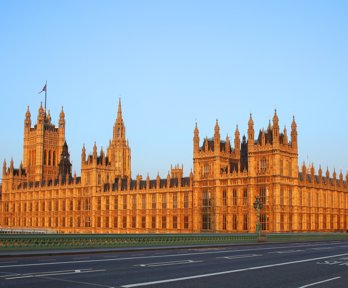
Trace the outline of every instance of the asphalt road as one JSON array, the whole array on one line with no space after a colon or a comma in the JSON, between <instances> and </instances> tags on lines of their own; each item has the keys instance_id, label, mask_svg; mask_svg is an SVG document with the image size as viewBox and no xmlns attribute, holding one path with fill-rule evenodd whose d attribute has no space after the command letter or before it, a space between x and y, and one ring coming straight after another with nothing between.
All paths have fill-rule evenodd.
<instances>
[{"instance_id":1,"label":"asphalt road","mask_svg":"<svg viewBox=\"0 0 348 288\"><path fill-rule=\"evenodd\" d=\"M292 287L348 287L348 241L343 241L327 242L279 244L274 244L210 248L196 248L177 250L168 250L125 252L98 254L86 254L0 258L0 287L47 287L51 288L60 287L110 287L215 287Z\"/></svg>"}]
</instances>

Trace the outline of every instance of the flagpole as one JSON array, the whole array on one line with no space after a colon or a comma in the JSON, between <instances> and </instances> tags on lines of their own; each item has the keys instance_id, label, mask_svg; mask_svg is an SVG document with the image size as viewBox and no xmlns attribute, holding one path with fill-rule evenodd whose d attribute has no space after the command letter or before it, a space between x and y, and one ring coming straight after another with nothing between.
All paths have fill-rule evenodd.
<instances>
[{"instance_id":1,"label":"flagpole","mask_svg":"<svg viewBox=\"0 0 348 288\"><path fill-rule=\"evenodd\" d=\"M46 113L46 109L47 95L47 81L46 79L45 90L45 115Z\"/></svg>"}]
</instances>

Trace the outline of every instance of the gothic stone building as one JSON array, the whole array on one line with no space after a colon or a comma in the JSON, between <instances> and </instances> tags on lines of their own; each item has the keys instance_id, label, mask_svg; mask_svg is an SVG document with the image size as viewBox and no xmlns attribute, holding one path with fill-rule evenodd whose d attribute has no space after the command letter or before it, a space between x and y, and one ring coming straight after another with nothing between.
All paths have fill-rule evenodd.
<instances>
[{"instance_id":1,"label":"gothic stone building","mask_svg":"<svg viewBox=\"0 0 348 288\"><path fill-rule=\"evenodd\" d=\"M126 136L120 101L113 131L113 136L105 153L102 149L98 154L96 143L90 156L83 145L81 156L81 176L72 175L69 151L65 138L65 115L62 108L57 128L51 121L51 116L40 106L36 123L33 128L29 108L25 115L24 130L23 161L16 170L13 161L3 164L0 207L0 227L7 228L53 229L65 233L178 233L225 232L254 233L256 228L256 212L253 206L256 196L260 197L264 207L261 211L261 229L268 232L341 231L348 229L348 175L343 179L342 171L337 178L336 172L323 174L321 169L315 172L314 167L302 166L299 170L297 128L293 118L289 138L286 129L280 132L278 116L275 112L272 122L255 137L254 123L251 114L248 124L247 137L241 137L237 126L232 147L229 137L222 141L220 131L217 120L212 138L205 138L201 143L197 124L194 130L193 145L193 171L185 178L183 174L183 167L175 166L165 178L152 179L138 175L133 179L131 173L131 152Z\"/></svg>"}]
</instances>

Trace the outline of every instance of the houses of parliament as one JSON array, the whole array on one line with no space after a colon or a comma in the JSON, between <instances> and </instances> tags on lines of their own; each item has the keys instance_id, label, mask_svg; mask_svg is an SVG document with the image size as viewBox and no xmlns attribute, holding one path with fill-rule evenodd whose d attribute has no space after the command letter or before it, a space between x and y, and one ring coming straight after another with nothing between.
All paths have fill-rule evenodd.
<instances>
[{"instance_id":1,"label":"houses of parliament","mask_svg":"<svg viewBox=\"0 0 348 288\"><path fill-rule=\"evenodd\" d=\"M233 140L221 138L219 124L216 120L213 137L201 139L197 123L193 132L193 169L189 175L183 176L183 166L173 166L166 177L162 178L158 175L155 179L138 175L133 178L131 168L131 150L126 137L126 128L123 120L121 102L119 101L117 114L112 133L112 138L106 151L98 150L96 143L90 154L82 146L81 157L81 176L72 175L69 151L65 138L66 121L63 107L60 113L57 127L52 121L50 114L40 105L34 126L29 106L25 114L24 126L23 160L16 169L13 161L3 163L0 205L0 227L5 228L52 229L60 233L256 233L257 214L253 204L257 196L264 205L259 214L262 230L268 232L348 231L348 175L325 172L320 168L316 171L314 166L298 165L298 137L296 121L293 117L290 133L280 129L278 116L276 112L266 128L255 133L254 123L251 114L248 123L247 135L241 137L237 126Z\"/></svg>"}]
</instances>

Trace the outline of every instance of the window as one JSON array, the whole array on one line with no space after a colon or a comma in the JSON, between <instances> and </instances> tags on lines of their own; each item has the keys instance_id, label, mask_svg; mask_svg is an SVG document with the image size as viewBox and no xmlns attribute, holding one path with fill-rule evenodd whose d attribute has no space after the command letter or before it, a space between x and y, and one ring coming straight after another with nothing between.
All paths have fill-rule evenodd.
<instances>
[{"instance_id":1,"label":"window","mask_svg":"<svg viewBox=\"0 0 348 288\"><path fill-rule=\"evenodd\" d=\"M162 216L162 229L166 229L166 225L167 227L166 222L166 216Z\"/></svg>"},{"instance_id":2,"label":"window","mask_svg":"<svg viewBox=\"0 0 348 288\"><path fill-rule=\"evenodd\" d=\"M127 228L127 216L123 216L122 223L123 221L122 225L123 223L123 228Z\"/></svg>"},{"instance_id":3,"label":"window","mask_svg":"<svg viewBox=\"0 0 348 288\"><path fill-rule=\"evenodd\" d=\"M90 199L86 199L85 202L85 208L88 212L89 211L91 207L90 206Z\"/></svg>"},{"instance_id":4,"label":"window","mask_svg":"<svg viewBox=\"0 0 348 288\"><path fill-rule=\"evenodd\" d=\"M136 209L136 195L132 195L132 208L133 210Z\"/></svg>"},{"instance_id":5,"label":"window","mask_svg":"<svg viewBox=\"0 0 348 288\"><path fill-rule=\"evenodd\" d=\"M125 195L123 195L122 199L123 197L123 208L124 210L127 209L127 196Z\"/></svg>"},{"instance_id":6,"label":"window","mask_svg":"<svg viewBox=\"0 0 348 288\"><path fill-rule=\"evenodd\" d=\"M118 226L118 217L116 216L114 216L114 228L117 228Z\"/></svg>"},{"instance_id":7,"label":"window","mask_svg":"<svg viewBox=\"0 0 348 288\"><path fill-rule=\"evenodd\" d=\"M210 213L205 213L203 214L202 215L202 229L205 230L210 230L211 228Z\"/></svg>"},{"instance_id":8,"label":"window","mask_svg":"<svg viewBox=\"0 0 348 288\"><path fill-rule=\"evenodd\" d=\"M97 200L97 210L100 211L101 209L102 203L101 205L102 201L101 203L101 197L98 197Z\"/></svg>"},{"instance_id":9,"label":"window","mask_svg":"<svg viewBox=\"0 0 348 288\"><path fill-rule=\"evenodd\" d=\"M185 192L184 195L184 208L189 208L189 199L188 192Z\"/></svg>"},{"instance_id":10,"label":"window","mask_svg":"<svg viewBox=\"0 0 348 288\"><path fill-rule=\"evenodd\" d=\"M145 210L146 210L146 195L142 195L142 209Z\"/></svg>"},{"instance_id":11,"label":"window","mask_svg":"<svg viewBox=\"0 0 348 288\"><path fill-rule=\"evenodd\" d=\"M115 196L114 199L114 210L117 210L118 208L118 196Z\"/></svg>"},{"instance_id":12,"label":"window","mask_svg":"<svg viewBox=\"0 0 348 288\"><path fill-rule=\"evenodd\" d=\"M56 166L56 153L57 152L53 151L52 158L52 165L55 166Z\"/></svg>"},{"instance_id":13,"label":"window","mask_svg":"<svg viewBox=\"0 0 348 288\"><path fill-rule=\"evenodd\" d=\"M292 207L292 189L290 186L289 191L289 206Z\"/></svg>"},{"instance_id":14,"label":"window","mask_svg":"<svg viewBox=\"0 0 348 288\"><path fill-rule=\"evenodd\" d=\"M110 202L109 197L106 197L106 205L105 209L108 210L110 209Z\"/></svg>"},{"instance_id":15,"label":"window","mask_svg":"<svg viewBox=\"0 0 348 288\"><path fill-rule=\"evenodd\" d=\"M109 218L107 215L105 218L105 228L109 228Z\"/></svg>"},{"instance_id":16,"label":"window","mask_svg":"<svg viewBox=\"0 0 348 288\"><path fill-rule=\"evenodd\" d=\"M248 230L248 214L244 214L243 217L243 228L244 230Z\"/></svg>"},{"instance_id":17,"label":"window","mask_svg":"<svg viewBox=\"0 0 348 288\"><path fill-rule=\"evenodd\" d=\"M151 225L152 229L155 229L156 227L156 216L152 216L151 221Z\"/></svg>"},{"instance_id":18,"label":"window","mask_svg":"<svg viewBox=\"0 0 348 288\"><path fill-rule=\"evenodd\" d=\"M233 230L237 230L237 216L238 215L234 214L232 216L232 228Z\"/></svg>"},{"instance_id":19,"label":"window","mask_svg":"<svg viewBox=\"0 0 348 288\"><path fill-rule=\"evenodd\" d=\"M44 157L43 161L46 166L47 164L47 152L45 149L44 153Z\"/></svg>"},{"instance_id":20,"label":"window","mask_svg":"<svg viewBox=\"0 0 348 288\"><path fill-rule=\"evenodd\" d=\"M101 218L99 215L97 218L97 227L100 228L101 226Z\"/></svg>"},{"instance_id":21,"label":"window","mask_svg":"<svg viewBox=\"0 0 348 288\"><path fill-rule=\"evenodd\" d=\"M226 215L225 213L222 217L222 229L225 230L227 229L227 222Z\"/></svg>"},{"instance_id":22,"label":"window","mask_svg":"<svg viewBox=\"0 0 348 288\"><path fill-rule=\"evenodd\" d=\"M261 214L260 217L261 230L264 231L268 230L267 228L268 224L267 226L268 223L267 222L267 218L265 214Z\"/></svg>"},{"instance_id":23,"label":"window","mask_svg":"<svg viewBox=\"0 0 348 288\"><path fill-rule=\"evenodd\" d=\"M237 204L237 190L235 189L233 189L232 198L232 203L235 207Z\"/></svg>"},{"instance_id":24,"label":"window","mask_svg":"<svg viewBox=\"0 0 348 288\"><path fill-rule=\"evenodd\" d=\"M280 189L280 205L284 205L284 190L282 186Z\"/></svg>"},{"instance_id":25,"label":"window","mask_svg":"<svg viewBox=\"0 0 348 288\"><path fill-rule=\"evenodd\" d=\"M146 217L144 216L142 216L141 221L141 226L144 230L146 227Z\"/></svg>"},{"instance_id":26,"label":"window","mask_svg":"<svg viewBox=\"0 0 348 288\"><path fill-rule=\"evenodd\" d=\"M284 215L285 214L281 213L280 218L280 231L284 231Z\"/></svg>"},{"instance_id":27,"label":"window","mask_svg":"<svg viewBox=\"0 0 348 288\"><path fill-rule=\"evenodd\" d=\"M167 195L166 194L162 194L162 209L166 209L167 207Z\"/></svg>"},{"instance_id":28,"label":"window","mask_svg":"<svg viewBox=\"0 0 348 288\"><path fill-rule=\"evenodd\" d=\"M225 190L223 190L222 197L222 205L225 206L227 205L227 191Z\"/></svg>"},{"instance_id":29,"label":"window","mask_svg":"<svg viewBox=\"0 0 348 288\"><path fill-rule=\"evenodd\" d=\"M210 192L206 191L203 191L203 195L202 204L203 207L210 207L210 203L211 205L210 200L211 200L210 197Z\"/></svg>"},{"instance_id":30,"label":"window","mask_svg":"<svg viewBox=\"0 0 348 288\"><path fill-rule=\"evenodd\" d=\"M152 194L152 209L156 209L156 194Z\"/></svg>"},{"instance_id":31,"label":"window","mask_svg":"<svg viewBox=\"0 0 348 288\"><path fill-rule=\"evenodd\" d=\"M173 208L176 209L177 207L177 193L174 193L173 196Z\"/></svg>"},{"instance_id":32,"label":"window","mask_svg":"<svg viewBox=\"0 0 348 288\"><path fill-rule=\"evenodd\" d=\"M206 164L204 165L203 176L207 176L205 177L209 176L210 171L210 167L209 164Z\"/></svg>"},{"instance_id":33,"label":"window","mask_svg":"<svg viewBox=\"0 0 348 288\"><path fill-rule=\"evenodd\" d=\"M86 217L85 220L85 227L91 227L91 224L90 217Z\"/></svg>"},{"instance_id":34,"label":"window","mask_svg":"<svg viewBox=\"0 0 348 288\"><path fill-rule=\"evenodd\" d=\"M280 159L280 176L283 176L283 161L284 160Z\"/></svg>"},{"instance_id":35,"label":"window","mask_svg":"<svg viewBox=\"0 0 348 288\"><path fill-rule=\"evenodd\" d=\"M267 169L267 162L266 158L262 158L264 159L261 159L260 164L260 171L263 173L265 173Z\"/></svg>"},{"instance_id":36,"label":"window","mask_svg":"<svg viewBox=\"0 0 348 288\"><path fill-rule=\"evenodd\" d=\"M184 229L188 229L189 227L189 216L184 216Z\"/></svg>"},{"instance_id":37,"label":"window","mask_svg":"<svg viewBox=\"0 0 348 288\"><path fill-rule=\"evenodd\" d=\"M136 228L136 216L132 216L132 228Z\"/></svg>"},{"instance_id":38,"label":"window","mask_svg":"<svg viewBox=\"0 0 348 288\"><path fill-rule=\"evenodd\" d=\"M177 229L177 223L178 225L177 220L177 216L173 216L173 229Z\"/></svg>"},{"instance_id":39,"label":"window","mask_svg":"<svg viewBox=\"0 0 348 288\"><path fill-rule=\"evenodd\" d=\"M248 205L248 192L247 188L244 188L243 191L243 205L246 206Z\"/></svg>"},{"instance_id":40,"label":"window","mask_svg":"<svg viewBox=\"0 0 348 288\"><path fill-rule=\"evenodd\" d=\"M266 186L261 186L259 191L260 201L265 205L267 200L266 197L266 190L267 192Z\"/></svg>"}]
</instances>

